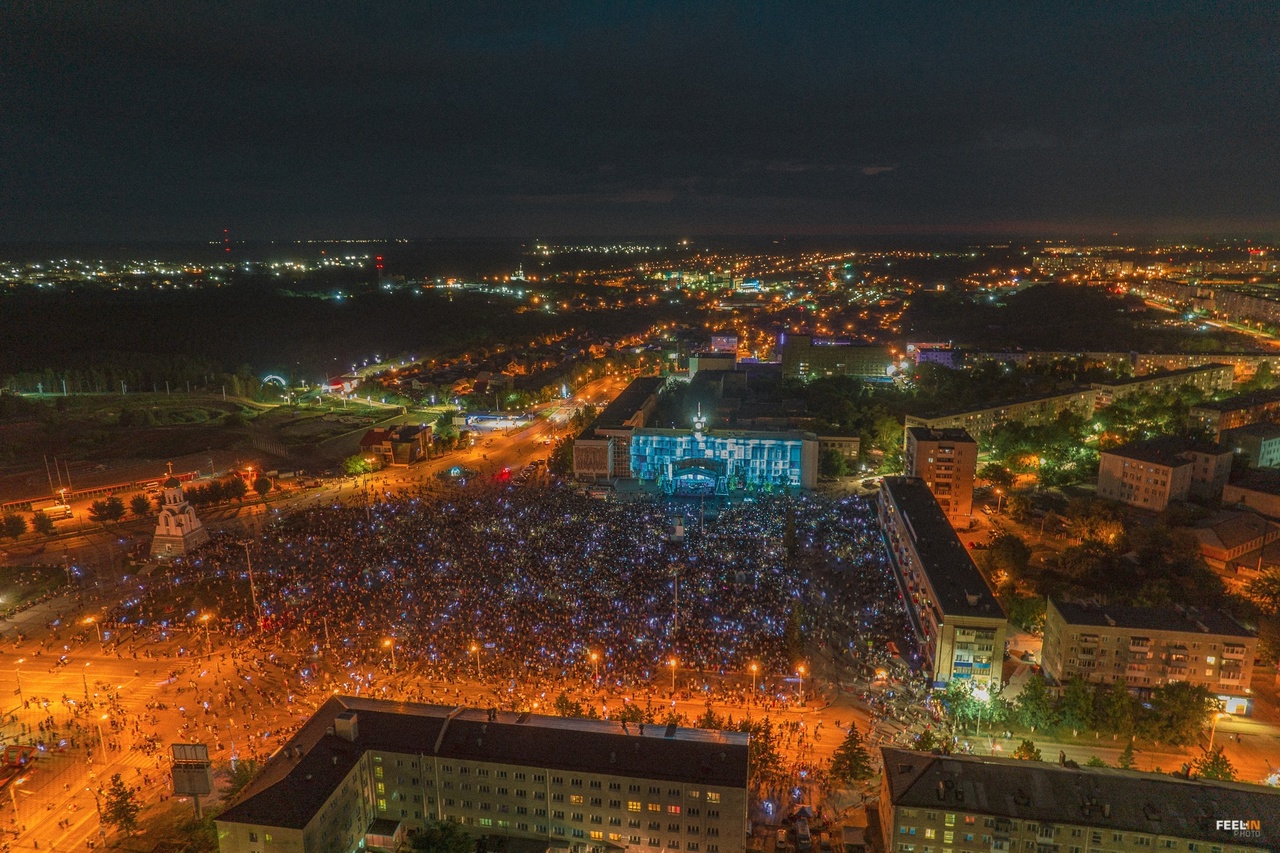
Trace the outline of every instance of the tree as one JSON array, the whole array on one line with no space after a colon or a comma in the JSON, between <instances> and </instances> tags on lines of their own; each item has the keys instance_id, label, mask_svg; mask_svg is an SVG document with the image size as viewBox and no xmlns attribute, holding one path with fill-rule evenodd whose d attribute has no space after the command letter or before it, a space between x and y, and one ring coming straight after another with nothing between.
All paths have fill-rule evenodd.
<instances>
[{"instance_id":1,"label":"tree","mask_svg":"<svg viewBox=\"0 0 1280 853\"><path fill-rule=\"evenodd\" d=\"M1015 476L1005 467L996 463L992 462L984 465L977 473L980 479L985 480L993 486L1009 490L1015 482Z\"/></svg>"},{"instance_id":2,"label":"tree","mask_svg":"<svg viewBox=\"0 0 1280 853\"><path fill-rule=\"evenodd\" d=\"M103 796L102 817L103 821L115 827L130 837L137 826L137 817L141 810L141 806L137 801L135 793L124 784L120 774L116 773L112 776L108 787Z\"/></svg>"},{"instance_id":3,"label":"tree","mask_svg":"<svg viewBox=\"0 0 1280 853\"><path fill-rule=\"evenodd\" d=\"M144 494L139 493L134 495L131 499L129 504L131 512L135 517L142 518L148 516L153 509L151 500Z\"/></svg>"},{"instance_id":4,"label":"tree","mask_svg":"<svg viewBox=\"0 0 1280 853\"><path fill-rule=\"evenodd\" d=\"M222 483L222 500L243 500L249 490L244 480L240 476L235 476Z\"/></svg>"},{"instance_id":5,"label":"tree","mask_svg":"<svg viewBox=\"0 0 1280 853\"><path fill-rule=\"evenodd\" d=\"M1275 615L1280 614L1280 568L1272 567L1262 574L1250 581L1245 590L1245 596L1257 606L1260 610L1269 615Z\"/></svg>"},{"instance_id":6,"label":"tree","mask_svg":"<svg viewBox=\"0 0 1280 853\"><path fill-rule=\"evenodd\" d=\"M26 533L27 529L27 522L24 516L14 513L6 513L0 521L0 534L5 538L17 539Z\"/></svg>"},{"instance_id":7,"label":"tree","mask_svg":"<svg viewBox=\"0 0 1280 853\"><path fill-rule=\"evenodd\" d=\"M1235 769L1224 754L1222 746L1218 746L1207 752L1193 763L1192 768L1195 773L1202 778L1220 781L1235 781L1236 777Z\"/></svg>"},{"instance_id":8,"label":"tree","mask_svg":"<svg viewBox=\"0 0 1280 853\"><path fill-rule=\"evenodd\" d=\"M1104 692L1100 691L1098 697L1096 719L1098 727L1114 734L1128 737L1133 733L1136 719L1136 704L1124 681L1118 679Z\"/></svg>"},{"instance_id":9,"label":"tree","mask_svg":"<svg viewBox=\"0 0 1280 853\"><path fill-rule=\"evenodd\" d=\"M362 455L356 454L343 459L343 470L347 475L356 476L370 473L373 470L370 464Z\"/></svg>"},{"instance_id":10,"label":"tree","mask_svg":"<svg viewBox=\"0 0 1280 853\"><path fill-rule=\"evenodd\" d=\"M1186 745L1196 741L1211 717L1219 709L1218 701L1206 687L1185 682L1175 682L1154 690L1151 699L1151 712L1147 720L1148 734L1155 740L1174 745Z\"/></svg>"},{"instance_id":11,"label":"tree","mask_svg":"<svg viewBox=\"0 0 1280 853\"><path fill-rule=\"evenodd\" d=\"M1034 731L1051 726L1054 721L1053 704L1042 676L1032 674L1015 700L1015 707L1019 721Z\"/></svg>"},{"instance_id":12,"label":"tree","mask_svg":"<svg viewBox=\"0 0 1280 853\"><path fill-rule=\"evenodd\" d=\"M45 513L41 512L34 515L34 529L39 533L46 536L51 536L55 533L56 527L54 520Z\"/></svg>"},{"instance_id":13,"label":"tree","mask_svg":"<svg viewBox=\"0 0 1280 853\"><path fill-rule=\"evenodd\" d=\"M253 488L259 497L265 499L268 493L272 490L273 486L271 479L265 476L260 476L254 481Z\"/></svg>"},{"instance_id":14,"label":"tree","mask_svg":"<svg viewBox=\"0 0 1280 853\"><path fill-rule=\"evenodd\" d=\"M413 836L411 844L413 850L428 853L474 853L476 845L472 837L463 830L460 824L450 821L434 821L428 823Z\"/></svg>"},{"instance_id":15,"label":"tree","mask_svg":"<svg viewBox=\"0 0 1280 853\"><path fill-rule=\"evenodd\" d=\"M224 800L229 801L235 797L253 778L257 774L258 766L256 761L242 759L234 762L230 769L228 786L224 793Z\"/></svg>"},{"instance_id":16,"label":"tree","mask_svg":"<svg viewBox=\"0 0 1280 853\"><path fill-rule=\"evenodd\" d=\"M916 738L912 746L914 750L925 752L931 752L945 748L946 742L937 736L936 732L930 727L926 727Z\"/></svg>"},{"instance_id":17,"label":"tree","mask_svg":"<svg viewBox=\"0 0 1280 853\"><path fill-rule=\"evenodd\" d=\"M1012 757L1016 759L1025 760L1042 761L1042 755L1040 751L1031 740L1024 739L1012 753Z\"/></svg>"},{"instance_id":18,"label":"tree","mask_svg":"<svg viewBox=\"0 0 1280 853\"><path fill-rule=\"evenodd\" d=\"M123 518L126 512L126 508L122 499L116 496L111 496L105 499L93 501L90 506L88 516L90 520L104 525L109 522L118 522Z\"/></svg>"},{"instance_id":19,"label":"tree","mask_svg":"<svg viewBox=\"0 0 1280 853\"><path fill-rule=\"evenodd\" d=\"M849 471L848 460L840 450L835 448L831 448L821 453L819 461L819 471L823 476L836 477L848 476Z\"/></svg>"},{"instance_id":20,"label":"tree","mask_svg":"<svg viewBox=\"0 0 1280 853\"><path fill-rule=\"evenodd\" d=\"M1076 675L1068 680L1058 704L1057 713L1061 723L1075 732L1093 727L1093 693L1089 686L1080 676Z\"/></svg>"},{"instance_id":21,"label":"tree","mask_svg":"<svg viewBox=\"0 0 1280 853\"><path fill-rule=\"evenodd\" d=\"M1090 767L1109 767L1110 765L1100 758L1096 756L1090 756L1086 762L1085 766Z\"/></svg>"},{"instance_id":22,"label":"tree","mask_svg":"<svg viewBox=\"0 0 1280 853\"><path fill-rule=\"evenodd\" d=\"M1023 577L1030 562L1031 550L1021 538L1015 534L1006 532L998 535L993 539L988 550L983 553L982 558L988 571L994 575L1003 572L1014 579Z\"/></svg>"},{"instance_id":23,"label":"tree","mask_svg":"<svg viewBox=\"0 0 1280 853\"><path fill-rule=\"evenodd\" d=\"M842 744L836 749L830 766L830 775L833 780L848 785L868 779L873 775L870 757L864 745L863 738L855 726L851 724L849 732Z\"/></svg>"},{"instance_id":24,"label":"tree","mask_svg":"<svg viewBox=\"0 0 1280 853\"><path fill-rule=\"evenodd\" d=\"M1126 744L1124 749L1118 757L1116 766L1121 769L1132 769L1135 765L1135 752L1133 740L1131 739Z\"/></svg>"},{"instance_id":25,"label":"tree","mask_svg":"<svg viewBox=\"0 0 1280 853\"><path fill-rule=\"evenodd\" d=\"M750 735L748 746L748 764L751 769L751 783L758 786L768 783L782 775L784 766L779 746L779 737L777 731L769 719L766 717L758 721L744 720L739 723L739 730Z\"/></svg>"}]
</instances>

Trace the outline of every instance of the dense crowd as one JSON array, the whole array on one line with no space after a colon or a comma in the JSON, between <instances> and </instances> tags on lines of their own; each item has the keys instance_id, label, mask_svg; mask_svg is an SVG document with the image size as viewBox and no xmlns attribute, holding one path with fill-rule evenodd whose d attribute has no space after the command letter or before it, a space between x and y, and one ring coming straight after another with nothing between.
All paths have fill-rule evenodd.
<instances>
[{"instance_id":1,"label":"dense crowd","mask_svg":"<svg viewBox=\"0 0 1280 853\"><path fill-rule=\"evenodd\" d=\"M699 504L693 503L685 541L672 541L670 518L682 510L652 501L605 503L556 486L534 489L496 488L389 493L366 506L331 506L298 513L271 527L248 545L254 572L251 595L244 543L219 539L189 559L173 578L188 588L214 578L231 579L200 605L216 613L216 627L247 640L332 658L353 692L366 688L393 668L432 682L481 681L527 695L528 687L593 684L599 689L669 686L673 659L680 684L723 685L722 674L743 675L754 662L762 677L791 675L814 643L857 669L883 661L889 641L901 637L906 624L869 505L857 498L769 497L724 508L710 523L698 524ZM126 622L139 617L128 601L115 616Z\"/></svg>"}]
</instances>

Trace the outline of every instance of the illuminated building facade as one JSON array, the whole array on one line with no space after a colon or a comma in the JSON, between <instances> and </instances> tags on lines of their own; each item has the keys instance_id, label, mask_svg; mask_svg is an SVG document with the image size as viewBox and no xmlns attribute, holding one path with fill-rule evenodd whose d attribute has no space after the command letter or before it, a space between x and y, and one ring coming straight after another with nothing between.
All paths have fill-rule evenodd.
<instances>
[{"instance_id":1,"label":"illuminated building facade","mask_svg":"<svg viewBox=\"0 0 1280 853\"><path fill-rule=\"evenodd\" d=\"M640 480L655 483L668 493L703 494L726 494L732 489L815 488L817 481L819 443L816 434L798 431L775 432L726 430L705 431L705 421L695 421L695 430L663 429L637 429L632 433L630 451L632 475Z\"/></svg>"}]
</instances>

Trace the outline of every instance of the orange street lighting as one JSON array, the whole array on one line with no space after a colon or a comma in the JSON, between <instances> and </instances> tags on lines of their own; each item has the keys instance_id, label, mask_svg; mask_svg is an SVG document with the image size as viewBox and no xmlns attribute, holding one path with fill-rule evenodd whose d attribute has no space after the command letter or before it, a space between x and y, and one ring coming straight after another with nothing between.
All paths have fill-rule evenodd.
<instances>
[{"instance_id":1,"label":"orange street lighting","mask_svg":"<svg viewBox=\"0 0 1280 853\"><path fill-rule=\"evenodd\" d=\"M677 660L673 657L669 662L669 666L671 667L672 679L672 691L674 694L676 687L676 678Z\"/></svg>"},{"instance_id":2,"label":"orange street lighting","mask_svg":"<svg viewBox=\"0 0 1280 853\"><path fill-rule=\"evenodd\" d=\"M756 689L756 678L758 670L758 665L753 662L749 667L752 674L752 692L754 696Z\"/></svg>"},{"instance_id":3,"label":"orange street lighting","mask_svg":"<svg viewBox=\"0 0 1280 853\"><path fill-rule=\"evenodd\" d=\"M384 639L382 645L385 647L390 648L393 669L393 673L397 671L397 666L395 656L395 644L394 639L388 638L389 639Z\"/></svg>"}]
</instances>

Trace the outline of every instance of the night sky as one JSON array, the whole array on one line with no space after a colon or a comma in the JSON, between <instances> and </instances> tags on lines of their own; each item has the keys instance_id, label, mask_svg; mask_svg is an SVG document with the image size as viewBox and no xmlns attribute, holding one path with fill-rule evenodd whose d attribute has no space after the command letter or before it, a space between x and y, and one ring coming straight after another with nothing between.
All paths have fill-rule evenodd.
<instances>
[{"instance_id":1,"label":"night sky","mask_svg":"<svg viewBox=\"0 0 1280 853\"><path fill-rule=\"evenodd\" d=\"M1027 3L595 3L269 2L15 3L0 9L0 240L215 239L224 227L240 238L775 234L1234 235L1271 238L1280 233L1280 3L1031 2Z\"/></svg>"}]
</instances>

